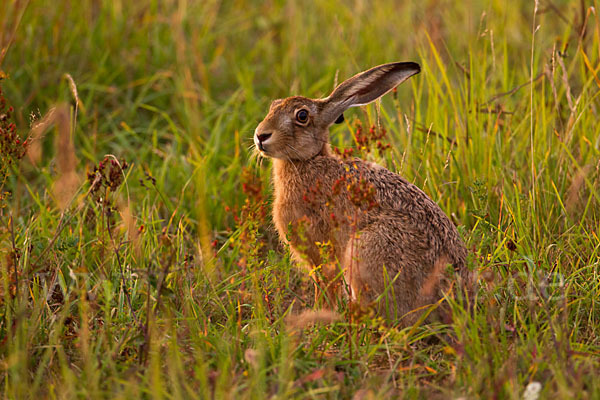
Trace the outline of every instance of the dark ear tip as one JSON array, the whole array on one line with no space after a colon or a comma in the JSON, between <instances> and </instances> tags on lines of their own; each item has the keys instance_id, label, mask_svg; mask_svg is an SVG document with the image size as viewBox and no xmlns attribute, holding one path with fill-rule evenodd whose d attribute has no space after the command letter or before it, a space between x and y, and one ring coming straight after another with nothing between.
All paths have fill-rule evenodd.
<instances>
[{"instance_id":1,"label":"dark ear tip","mask_svg":"<svg viewBox=\"0 0 600 400\"><path fill-rule=\"evenodd\" d=\"M397 63L398 67L399 67L404 70L411 70L413 73L413 75L417 74L421 72L421 68L419 64L415 62L399 62L401 63Z\"/></svg>"},{"instance_id":2,"label":"dark ear tip","mask_svg":"<svg viewBox=\"0 0 600 400\"><path fill-rule=\"evenodd\" d=\"M414 73L419 73L421 72L421 68L419 64L414 62L412 62L410 63L412 68L415 69L416 72Z\"/></svg>"}]
</instances>

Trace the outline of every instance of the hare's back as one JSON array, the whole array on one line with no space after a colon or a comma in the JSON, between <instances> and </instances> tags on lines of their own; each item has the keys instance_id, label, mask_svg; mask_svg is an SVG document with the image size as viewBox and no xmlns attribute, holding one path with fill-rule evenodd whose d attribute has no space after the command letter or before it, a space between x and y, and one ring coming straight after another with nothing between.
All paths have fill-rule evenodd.
<instances>
[{"instance_id":1,"label":"hare's back","mask_svg":"<svg viewBox=\"0 0 600 400\"><path fill-rule=\"evenodd\" d=\"M440 251L446 252L454 264L461 264L464 260L466 251L457 229L444 212L425 192L399 175L388 170L376 164L360 160L360 162L354 161L353 165L357 166L355 170L361 178L367 180L375 189L378 207L384 212L387 210L396 211L397 218L410 218L411 223L420 231L428 232L433 240L440 243ZM405 220L402 226L406 226Z\"/></svg>"}]
</instances>

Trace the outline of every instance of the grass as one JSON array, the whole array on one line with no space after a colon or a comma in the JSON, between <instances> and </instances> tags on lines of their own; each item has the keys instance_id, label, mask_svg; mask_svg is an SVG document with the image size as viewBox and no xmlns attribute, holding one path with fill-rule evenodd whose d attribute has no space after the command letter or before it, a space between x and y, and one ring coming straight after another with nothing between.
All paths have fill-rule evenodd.
<instances>
[{"instance_id":1,"label":"grass","mask_svg":"<svg viewBox=\"0 0 600 400\"><path fill-rule=\"evenodd\" d=\"M0 11L0 84L22 142L28 136L28 155L22 159L2 148L3 174L0 237L0 389L4 398L390 398L521 398L530 382L541 383L540 398L599 398L600 342L600 124L600 20L597 1L482 2L344 2L332 0L300 2L204 1L9 1ZM249 149L254 128L266 113L270 100L298 93L313 97L327 95L336 82L374 65L395 60L418 61L424 71L377 104L347 112L346 123L332 128L332 143L394 169L426 191L458 225L470 251L469 265L480 276L473 314L452 297L453 323L420 325L400 330L357 312L341 300L341 320L314 305L311 278L292 264L288 251L279 244L270 219L270 162L253 162ZM384 146L356 146L357 120L365 127L385 128Z\"/></svg>"}]
</instances>

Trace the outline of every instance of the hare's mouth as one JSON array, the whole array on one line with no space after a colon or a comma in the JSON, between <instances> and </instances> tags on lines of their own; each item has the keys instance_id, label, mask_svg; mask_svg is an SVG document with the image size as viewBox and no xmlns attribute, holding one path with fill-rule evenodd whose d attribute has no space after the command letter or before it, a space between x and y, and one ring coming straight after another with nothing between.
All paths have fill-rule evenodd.
<instances>
[{"instance_id":1,"label":"hare's mouth","mask_svg":"<svg viewBox=\"0 0 600 400\"><path fill-rule=\"evenodd\" d=\"M268 151L267 149L268 143L266 142L270 142L273 140L269 140L272 138L272 133L263 133L259 134L255 134L254 137L254 143L257 148L266 155L268 155Z\"/></svg>"}]
</instances>

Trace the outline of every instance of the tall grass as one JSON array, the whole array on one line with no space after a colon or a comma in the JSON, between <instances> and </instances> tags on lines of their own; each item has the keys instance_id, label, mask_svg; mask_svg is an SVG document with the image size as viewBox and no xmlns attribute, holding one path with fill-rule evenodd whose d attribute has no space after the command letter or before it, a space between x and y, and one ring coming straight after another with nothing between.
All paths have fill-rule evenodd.
<instances>
[{"instance_id":1,"label":"tall grass","mask_svg":"<svg viewBox=\"0 0 600 400\"><path fill-rule=\"evenodd\" d=\"M310 1L86 1L8 0L0 11L0 84L21 141L29 136L27 157L3 169L0 238L0 387L4 398L267 398L435 398L520 398L532 381L541 383L541 398L598 398L600 358L600 128L598 121L600 78L600 18L596 1L483 2ZM340 299L341 318L319 309L324 300L314 293L312 278L294 266L287 249L280 245L270 221L270 164L254 162L249 155L253 129L266 113L270 100L296 94L318 97L328 94L336 83L372 65L397 60L419 61L423 72L377 104L346 113L346 123L332 128L332 143L342 151L349 148L402 174L427 192L459 226L470 251L469 265L480 277L473 312L458 299L448 298L454 320L399 330ZM387 131L383 145L357 143L358 120L365 130ZM9 155L2 146L3 168Z\"/></svg>"}]
</instances>

